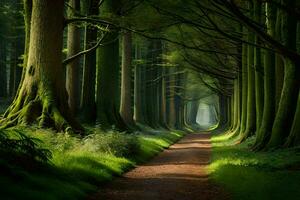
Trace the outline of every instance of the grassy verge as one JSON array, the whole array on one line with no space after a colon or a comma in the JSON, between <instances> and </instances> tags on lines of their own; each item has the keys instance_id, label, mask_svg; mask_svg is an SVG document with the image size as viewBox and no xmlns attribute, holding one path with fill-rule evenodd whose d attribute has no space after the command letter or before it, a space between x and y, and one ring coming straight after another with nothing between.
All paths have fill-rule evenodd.
<instances>
[{"instance_id":1,"label":"grassy verge","mask_svg":"<svg viewBox=\"0 0 300 200\"><path fill-rule=\"evenodd\" d=\"M140 133L132 135L128 135L113 131L104 133L97 131L93 131L93 133L82 139L77 138L66 134L58 133L54 133L49 130L34 130L22 129L22 133L39 139L43 148L49 149L52 153L52 157L49 164L45 164L40 166L29 167L25 170L14 166L2 167L0 157L0 187L1 199L28 199L32 200L37 199L49 200L66 199L83 199L88 194L96 191L101 183L109 181L132 168L138 163L145 162L164 149L182 137L184 133L174 132L167 132L153 135Z\"/></svg>"},{"instance_id":2,"label":"grassy verge","mask_svg":"<svg viewBox=\"0 0 300 200\"><path fill-rule=\"evenodd\" d=\"M239 145L233 145L235 140L230 140L225 136L220 135L212 137L213 151L212 161L209 167L210 174L213 181L224 186L228 191L232 193L233 199L240 200L283 200L281 199L290 200L299 198L300 194L300 148L280 150L269 152L254 152L249 150L249 146L253 144L255 138L251 138Z\"/></svg>"}]
</instances>

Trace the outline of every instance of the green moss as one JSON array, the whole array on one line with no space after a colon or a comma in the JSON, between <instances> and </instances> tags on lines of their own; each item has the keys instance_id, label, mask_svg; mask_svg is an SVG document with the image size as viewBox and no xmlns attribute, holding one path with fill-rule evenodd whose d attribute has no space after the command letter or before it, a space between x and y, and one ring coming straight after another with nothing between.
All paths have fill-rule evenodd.
<instances>
[{"instance_id":1,"label":"green moss","mask_svg":"<svg viewBox=\"0 0 300 200\"><path fill-rule=\"evenodd\" d=\"M299 187L300 189L300 172L299 168L300 160L300 153L299 149L289 149L265 152L254 152L249 150L249 147L253 145L255 139L254 137L250 138L244 143L237 145L232 145L235 143L235 139L228 140L227 136L221 135L212 137L213 147L213 152L212 161L209 167L210 174L213 181L224 186L228 191L232 193L233 199L253 200L280 199L293 199L300 195Z\"/></svg>"}]
</instances>

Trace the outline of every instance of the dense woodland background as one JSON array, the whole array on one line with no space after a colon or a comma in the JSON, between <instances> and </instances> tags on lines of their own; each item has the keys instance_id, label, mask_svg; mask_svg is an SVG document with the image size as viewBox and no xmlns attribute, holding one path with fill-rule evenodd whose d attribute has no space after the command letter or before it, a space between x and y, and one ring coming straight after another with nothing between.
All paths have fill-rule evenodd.
<instances>
[{"instance_id":1,"label":"dense woodland background","mask_svg":"<svg viewBox=\"0 0 300 200\"><path fill-rule=\"evenodd\" d=\"M252 151L254 157L261 152L291 152L291 160L282 159L287 166L299 163L300 127L300 0L250 0L244 1L234 0L192 1L172 0L168 1L148 0L1 0L0 5L0 113L0 140L3 157L4 168L11 173L13 166L26 166L26 171L31 162L42 162L45 166L50 160L57 167L67 164L60 160L69 153L79 149L87 153L91 150L82 148L84 142L89 141L91 146L100 145L95 153L110 151L122 157L133 157L139 154L141 137L168 138L168 145L173 142L184 133L215 130L224 133L222 141L231 141L236 145L247 145L247 151ZM122 146L126 149L123 156ZM11 154L17 158L11 160Z\"/></svg>"}]
</instances>

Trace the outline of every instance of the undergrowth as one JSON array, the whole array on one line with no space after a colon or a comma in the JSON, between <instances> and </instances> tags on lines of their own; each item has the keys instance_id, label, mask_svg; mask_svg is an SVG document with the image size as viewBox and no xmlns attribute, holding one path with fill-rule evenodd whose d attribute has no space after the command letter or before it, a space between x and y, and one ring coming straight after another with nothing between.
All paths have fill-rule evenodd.
<instances>
[{"instance_id":1,"label":"undergrowth","mask_svg":"<svg viewBox=\"0 0 300 200\"><path fill-rule=\"evenodd\" d=\"M0 191L1 195L0 199L41 199L46 200L69 199L84 199L89 194L96 191L102 183L112 180L115 176L119 176L133 167L138 163L145 162L159 152L182 137L184 133L176 132L162 132L158 134L145 134L141 133L131 134L127 134L114 131L103 132L96 129L92 129L91 133L82 138L63 133L56 133L50 130L38 129L18 128L0 134L4 140L11 140L15 146L4 145L1 143L0 147L9 147L1 152L6 155L11 152L18 152L19 155L33 155L32 159L26 160L26 164L14 163L7 164L9 157L19 159L13 155L0 158Z\"/></svg>"},{"instance_id":2,"label":"undergrowth","mask_svg":"<svg viewBox=\"0 0 300 200\"><path fill-rule=\"evenodd\" d=\"M233 199L240 200L291 200L297 199L300 195L300 148L288 149L283 149L274 151L260 152L254 152L250 150L255 140L254 136L241 144L235 145L235 139L230 139L225 135L217 135L212 137L213 151L212 161L209 167L210 174L213 181L224 186L232 195Z\"/></svg>"}]
</instances>

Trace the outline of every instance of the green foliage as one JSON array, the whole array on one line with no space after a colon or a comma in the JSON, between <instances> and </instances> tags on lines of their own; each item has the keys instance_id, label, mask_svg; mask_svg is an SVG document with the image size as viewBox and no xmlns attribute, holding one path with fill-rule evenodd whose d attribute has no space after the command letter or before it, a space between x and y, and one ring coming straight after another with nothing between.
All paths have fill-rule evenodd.
<instances>
[{"instance_id":1,"label":"green foliage","mask_svg":"<svg viewBox=\"0 0 300 200\"><path fill-rule=\"evenodd\" d=\"M27 160L33 161L48 162L52 155L50 151L44 148L40 148L41 141L35 138L30 137L17 130L13 130L15 131L0 131L0 151L1 159L9 162L13 162L13 163Z\"/></svg>"},{"instance_id":2,"label":"green foliage","mask_svg":"<svg viewBox=\"0 0 300 200\"><path fill-rule=\"evenodd\" d=\"M300 153L299 149L292 149L280 150L269 152L254 152L249 150L249 146L253 145L255 137L249 138L246 142L234 146L235 140L228 140L228 137L221 135L212 138L213 146L213 152L212 161L209 167L212 180L224 186L228 191L232 193L233 199L253 200L280 199L293 199L300 195L299 187L300 189L300 172L299 168L300 160Z\"/></svg>"},{"instance_id":3,"label":"green foliage","mask_svg":"<svg viewBox=\"0 0 300 200\"><path fill-rule=\"evenodd\" d=\"M97 133L87 136L84 140L84 148L86 148L93 152L102 152L111 154L120 157L131 157L135 155L140 148L140 144L138 142L137 136L135 135L131 135L123 133L116 132L114 131L110 131L110 132L103 134L97 134Z\"/></svg>"},{"instance_id":4,"label":"green foliage","mask_svg":"<svg viewBox=\"0 0 300 200\"><path fill-rule=\"evenodd\" d=\"M101 183L112 180L114 176L119 176L131 168L137 163L143 162L154 156L160 151L176 141L184 135L181 133L173 133L168 132L152 135L141 133L130 135L114 131L102 132L96 129L91 129L91 134L83 138L79 138L63 133L56 133L50 130L42 129L18 129L17 131L22 133L26 137L30 138L35 137L37 141L42 141L42 148L49 149L52 153L52 157L50 160L51 165L40 168L29 172L26 170L18 168L9 174L5 173L0 178L0 185L1 199L83 199L90 193L96 191Z\"/></svg>"}]
</instances>

